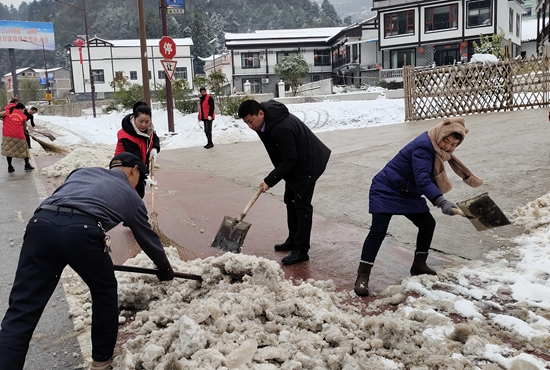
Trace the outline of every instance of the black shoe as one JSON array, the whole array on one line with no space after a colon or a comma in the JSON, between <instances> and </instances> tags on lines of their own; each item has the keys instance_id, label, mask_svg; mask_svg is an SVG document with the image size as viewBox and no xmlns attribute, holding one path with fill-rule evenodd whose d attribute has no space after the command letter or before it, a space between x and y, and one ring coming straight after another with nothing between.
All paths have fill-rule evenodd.
<instances>
[{"instance_id":1,"label":"black shoe","mask_svg":"<svg viewBox=\"0 0 550 370\"><path fill-rule=\"evenodd\" d=\"M294 249L290 254L282 259L282 263L285 265L291 265L307 261L309 260L309 257L307 251L302 250Z\"/></svg>"},{"instance_id":2,"label":"black shoe","mask_svg":"<svg viewBox=\"0 0 550 370\"><path fill-rule=\"evenodd\" d=\"M285 243L277 244L274 247L275 252L276 251L292 251L295 247L294 245L290 243L284 242Z\"/></svg>"},{"instance_id":3,"label":"black shoe","mask_svg":"<svg viewBox=\"0 0 550 370\"><path fill-rule=\"evenodd\" d=\"M10 173L15 171L14 167L12 166L8 166L8 172Z\"/></svg>"},{"instance_id":4,"label":"black shoe","mask_svg":"<svg viewBox=\"0 0 550 370\"><path fill-rule=\"evenodd\" d=\"M210 143L204 146L205 149L209 149L215 146L213 145L215 144Z\"/></svg>"},{"instance_id":5,"label":"black shoe","mask_svg":"<svg viewBox=\"0 0 550 370\"><path fill-rule=\"evenodd\" d=\"M25 165L25 168L24 166L25 171L30 171L35 169L32 165L28 164L30 165Z\"/></svg>"}]
</instances>

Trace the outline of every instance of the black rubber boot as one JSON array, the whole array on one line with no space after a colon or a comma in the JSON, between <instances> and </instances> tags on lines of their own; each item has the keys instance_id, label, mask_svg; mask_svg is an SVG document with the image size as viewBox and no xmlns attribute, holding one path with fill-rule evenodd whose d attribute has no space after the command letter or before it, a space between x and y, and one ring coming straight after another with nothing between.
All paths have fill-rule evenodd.
<instances>
[{"instance_id":1,"label":"black rubber boot","mask_svg":"<svg viewBox=\"0 0 550 370\"><path fill-rule=\"evenodd\" d=\"M285 240L285 242L278 244L275 245L274 248L275 251L292 251L295 247L294 243L287 238L287 240Z\"/></svg>"},{"instance_id":2,"label":"black rubber boot","mask_svg":"<svg viewBox=\"0 0 550 370\"><path fill-rule=\"evenodd\" d=\"M355 293L359 296L368 296L369 294L368 285L370 274L373 264L365 261L361 261L357 271L357 277L354 289Z\"/></svg>"},{"instance_id":3,"label":"black rubber boot","mask_svg":"<svg viewBox=\"0 0 550 370\"><path fill-rule=\"evenodd\" d=\"M285 265L291 265L307 261L309 260L308 251L306 250L295 248L292 252L281 260L281 262Z\"/></svg>"},{"instance_id":4,"label":"black rubber boot","mask_svg":"<svg viewBox=\"0 0 550 370\"><path fill-rule=\"evenodd\" d=\"M416 251L414 260L410 270L411 275L414 276L425 274L432 275L437 275L437 273L433 270L427 266L426 261L428 257L428 252L417 252Z\"/></svg>"}]
</instances>

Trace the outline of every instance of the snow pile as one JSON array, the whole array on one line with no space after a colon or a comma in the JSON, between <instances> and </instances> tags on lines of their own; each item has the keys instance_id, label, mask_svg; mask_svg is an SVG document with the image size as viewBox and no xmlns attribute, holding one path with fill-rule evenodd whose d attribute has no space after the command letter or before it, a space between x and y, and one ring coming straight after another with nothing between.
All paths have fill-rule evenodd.
<instances>
[{"instance_id":1,"label":"snow pile","mask_svg":"<svg viewBox=\"0 0 550 370\"><path fill-rule=\"evenodd\" d=\"M473 54L471 58L470 63L481 63L485 65L498 64L499 60L498 59L495 55L491 54Z\"/></svg>"},{"instance_id":2,"label":"snow pile","mask_svg":"<svg viewBox=\"0 0 550 370\"><path fill-rule=\"evenodd\" d=\"M514 224L525 228L525 232L529 233L538 228L550 224L550 193L540 197L533 201L522 207L518 207L513 213L512 216Z\"/></svg>"},{"instance_id":3,"label":"snow pile","mask_svg":"<svg viewBox=\"0 0 550 370\"><path fill-rule=\"evenodd\" d=\"M100 167L107 168L114 153L114 149L111 145L99 144L98 145L86 146L81 145L70 147L70 153L54 164L50 166L46 167L41 170L41 174L50 178L53 177L67 177L74 169L86 167Z\"/></svg>"},{"instance_id":4,"label":"snow pile","mask_svg":"<svg viewBox=\"0 0 550 370\"><path fill-rule=\"evenodd\" d=\"M546 353L550 345L550 323L548 286L520 288L521 277L514 271L530 261L522 260L517 265L509 260L499 265L503 255L488 256L493 263L476 262L466 268L453 267L442 270L439 276L419 276L406 279L399 285L386 289L380 298L366 306L350 292L336 292L332 281L287 281L277 262L253 256L230 254L185 262L179 260L176 249L171 247L166 251L175 270L203 276L203 282L175 278L172 282L160 283L155 276L118 272L121 336L128 338L114 364L116 369L416 369L444 368L449 369L543 369L550 364L536 357ZM87 290L73 284L68 292L78 300L71 310L77 331L90 324L90 299ZM125 264L154 268L152 262L142 253ZM545 261L550 261L550 247L546 246L544 251Z\"/></svg>"}]
</instances>

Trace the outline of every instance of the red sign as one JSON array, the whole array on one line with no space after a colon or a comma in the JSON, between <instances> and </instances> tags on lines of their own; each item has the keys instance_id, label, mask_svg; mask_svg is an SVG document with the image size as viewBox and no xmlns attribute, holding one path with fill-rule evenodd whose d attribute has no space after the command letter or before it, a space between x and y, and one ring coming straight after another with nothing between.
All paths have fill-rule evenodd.
<instances>
[{"instance_id":1,"label":"red sign","mask_svg":"<svg viewBox=\"0 0 550 370\"><path fill-rule=\"evenodd\" d=\"M160 39L159 46L160 52L163 57L167 59L172 59L175 57L176 53L176 45L172 38L168 36L164 36Z\"/></svg>"}]
</instances>

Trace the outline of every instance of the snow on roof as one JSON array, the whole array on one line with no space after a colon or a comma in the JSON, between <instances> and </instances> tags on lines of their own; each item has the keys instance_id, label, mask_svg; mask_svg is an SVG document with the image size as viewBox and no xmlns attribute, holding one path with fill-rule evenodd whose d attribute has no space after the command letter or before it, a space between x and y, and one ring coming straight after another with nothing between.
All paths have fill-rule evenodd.
<instances>
[{"instance_id":1,"label":"snow on roof","mask_svg":"<svg viewBox=\"0 0 550 370\"><path fill-rule=\"evenodd\" d=\"M256 44L260 41L264 44L274 44L282 42L280 41L301 43L306 42L324 42L326 41L344 29L346 27L328 27L324 28L289 29L269 30L258 30L252 33L225 33L226 45L239 45Z\"/></svg>"},{"instance_id":2,"label":"snow on roof","mask_svg":"<svg viewBox=\"0 0 550 370\"><path fill-rule=\"evenodd\" d=\"M113 45L113 47L140 47L140 39L134 39L112 40L108 40L95 37L91 39L90 38L90 42L94 40L99 40ZM191 38L174 38L173 40L177 46L192 46L193 42ZM146 39L146 47L156 47L159 45L160 39Z\"/></svg>"},{"instance_id":3,"label":"snow on roof","mask_svg":"<svg viewBox=\"0 0 550 370\"><path fill-rule=\"evenodd\" d=\"M23 72L30 70L31 70L36 73L41 73L45 72L45 69L40 69L28 67L23 67L25 68L16 69L16 75L18 75ZM61 67L56 67L54 68L48 68L48 73L57 71L65 68ZM11 76L11 72L4 75L3 76L3 77L7 77Z\"/></svg>"},{"instance_id":4,"label":"snow on roof","mask_svg":"<svg viewBox=\"0 0 550 370\"><path fill-rule=\"evenodd\" d=\"M521 41L523 42L532 41L537 39L537 19L536 18L534 19L523 20L522 23L522 31L521 35L522 35Z\"/></svg>"}]
</instances>

